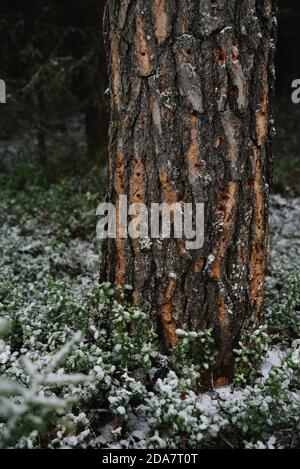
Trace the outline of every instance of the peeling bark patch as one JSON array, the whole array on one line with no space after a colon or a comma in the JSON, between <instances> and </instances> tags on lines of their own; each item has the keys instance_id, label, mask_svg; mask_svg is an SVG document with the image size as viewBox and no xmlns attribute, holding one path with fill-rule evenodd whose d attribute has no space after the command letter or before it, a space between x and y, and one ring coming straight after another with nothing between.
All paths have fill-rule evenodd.
<instances>
[{"instance_id":1,"label":"peeling bark patch","mask_svg":"<svg viewBox=\"0 0 300 469\"><path fill-rule=\"evenodd\" d=\"M222 120L223 126L227 140L228 146L227 154L230 159L232 159L234 166L236 162L239 154L239 146L237 137L239 134L239 123L236 117L230 110L224 113Z\"/></svg>"},{"instance_id":2,"label":"peeling bark patch","mask_svg":"<svg viewBox=\"0 0 300 469\"><path fill-rule=\"evenodd\" d=\"M269 93L268 86L266 86L261 97L260 102L260 109L257 111L256 116L257 141L260 146L264 144L266 138L268 127L268 111L269 97Z\"/></svg>"},{"instance_id":3,"label":"peeling bark patch","mask_svg":"<svg viewBox=\"0 0 300 469\"><path fill-rule=\"evenodd\" d=\"M130 188L130 204L139 204L145 202L145 181L144 177L145 173L145 168L141 157L135 143L134 154L134 158L131 169ZM145 259L142 253L140 239L133 239L132 243L134 267L133 280L133 289L134 287L132 298L135 306L140 306L142 298L142 288L147 274L147 270L145 264ZM145 125L143 118L140 118L140 125ZM142 226L136 226L137 230L141 230ZM140 213L137 209L136 216Z\"/></svg>"},{"instance_id":4,"label":"peeling bark patch","mask_svg":"<svg viewBox=\"0 0 300 469\"><path fill-rule=\"evenodd\" d=\"M190 183L193 185L196 181L198 179L201 167L200 162L200 149L199 134L197 126L198 122L197 117L194 123L192 119L193 126L191 132L190 145L187 154L188 171L189 179Z\"/></svg>"},{"instance_id":5,"label":"peeling bark patch","mask_svg":"<svg viewBox=\"0 0 300 469\"><path fill-rule=\"evenodd\" d=\"M180 90L182 95L190 106L194 112L203 113L203 103L201 85L197 74L195 69L192 64L183 62L180 66L178 75L178 79L180 84Z\"/></svg>"},{"instance_id":6,"label":"peeling bark patch","mask_svg":"<svg viewBox=\"0 0 300 469\"><path fill-rule=\"evenodd\" d=\"M133 165L130 189L131 196L130 203L144 203L144 170L145 172L144 166L140 157L136 155Z\"/></svg>"},{"instance_id":7,"label":"peeling bark patch","mask_svg":"<svg viewBox=\"0 0 300 469\"><path fill-rule=\"evenodd\" d=\"M125 241L119 238L116 239L116 240L117 262L115 270L115 281L117 285L121 285L121 286L125 285L126 281L126 262L125 245Z\"/></svg>"},{"instance_id":8,"label":"peeling bark patch","mask_svg":"<svg viewBox=\"0 0 300 469\"><path fill-rule=\"evenodd\" d=\"M164 331L166 342L168 346L172 348L176 345L177 341L177 337L176 333L177 327L176 323L173 319L172 313L173 311L173 306L171 301L175 290L176 285L176 281L173 277L168 279L168 283L163 297L163 304L161 308L161 315Z\"/></svg>"},{"instance_id":9,"label":"peeling bark patch","mask_svg":"<svg viewBox=\"0 0 300 469\"><path fill-rule=\"evenodd\" d=\"M214 382L214 387L218 389L218 388L222 388L228 386L229 384L229 379L226 377L219 377L221 378L217 378Z\"/></svg>"},{"instance_id":10,"label":"peeling bark patch","mask_svg":"<svg viewBox=\"0 0 300 469\"><path fill-rule=\"evenodd\" d=\"M153 11L155 19L155 36L159 44L163 43L165 40L167 36L167 31L168 17L166 11L166 9L165 0L153 0Z\"/></svg>"},{"instance_id":11,"label":"peeling bark patch","mask_svg":"<svg viewBox=\"0 0 300 469\"><path fill-rule=\"evenodd\" d=\"M226 306L224 297L221 297L218 304L218 321L222 329L228 329L230 322Z\"/></svg>"},{"instance_id":12,"label":"peeling bark patch","mask_svg":"<svg viewBox=\"0 0 300 469\"><path fill-rule=\"evenodd\" d=\"M202 259L197 261L196 260L194 267L194 271L195 273L199 273L202 269L204 263Z\"/></svg>"},{"instance_id":13,"label":"peeling bark patch","mask_svg":"<svg viewBox=\"0 0 300 469\"><path fill-rule=\"evenodd\" d=\"M253 318L256 323L259 319L259 317L263 303L264 297L264 283L266 263L266 249L265 216L265 205L261 161L261 153L257 148L254 153L255 176L254 183L254 218L253 235L250 268L250 276L251 280L250 291L250 300L254 310L255 317Z\"/></svg>"},{"instance_id":14,"label":"peeling bark patch","mask_svg":"<svg viewBox=\"0 0 300 469\"><path fill-rule=\"evenodd\" d=\"M146 38L143 21L140 15L137 14L136 19L136 26L135 45L135 49L140 75L144 77L150 76L152 70L151 63L151 58L152 50L150 45Z\"/></svg>"},{"instance_id":15,"label":"peeling bark patch","mask_svg":"<svg viewBox=\"0 0 300 469\"><path fill-rule=\"evenodd\" d=\"M111 48L112 72L113 77L112 79L113 97L116 108L118 112L120 111L121 81L121 69L119 53L119 40L116 34L112 31L110 34Z\"/></svg>"},{"instance_id":16,"label":"peeling bark patch","mask_svg":"<svg viewBox=\"0 0 300 469\"><path fill-rule=\"evenodd\" d=\"M222 138L217 137L214 142L214 148L223 148L225 143L224 139Z\"/></svg>"},{"instance_id":17,"label":"peeling bark patch","mask_svg":"<svg viewBox=\"0 0 300 469\"><path fill-rule=\"evenodd\" d=\"M239 60L239 54L237 46L233 46L232 58L232 62L231 66L233 77L233 81L238 91L237 94L237 102L239 110L244 110L247 106L247 84L243 70L241 64Z\"/></svg>"},{"instance_id":18,"label":"peeling bark patch","mask_svg":"<svg viewBox=\"0 0 300 469\"><path fill-rule=\"evenodd\" d=\"M224 46L223 46L219 49L218 58L218 63L220 67L225 66L226 62L227 55L226 50Z\"/></svg>"},{"instance_id":19,"label":"peeling bark patch","mask_svg":"<svg viewBox=\"0 0 300 469\"><path fill-rule=\"evenodd\" d=\"M188 25L186 21L182 21L180 25L180 30L182 34L184 34L188 33L189 30Z\"/></svg>"},{"instance_id":20,"label":"peeling bark patch","mask_svg":"<svg viewBox=\"0 0 300 469\"><path fill-rule=\"evenodd\" d=\"M116 248L116 259L115 276L115 280L118 285L124 285L126 282L126 258L125 241L122 237L122 234L120 229L119 208L119 196L125 193L125 161L123 152L120 149L117 153L116 161L115 180L114 185L117 196L116 211L116 238L115 242Z\"/></svg>"},{"instance_id":21,"label":"peeling bark patch","mask_svg":"<svg viewBox=\"0 0 300 469\"><path fill-rule=\"evenodd\" d=\"M157 99L156 99L152 97L150 99L150 108L154 125L160 136L162 135L162 129L161 116L160 107Z\"/></svg>"},{"instance_id":22,"label":"peeling bark patch","mask_svg":"<svg viewBox=\"0 0 300 469\"><path fill-rule=\"evenodd\" d=\"M130 5L131 1L132 0L124 0L121 4L120 8L119 17L119 28L121 31L124 27L126 21L128 9Z\"/></svg>"},{"instance_id":23,"label":"peeling bark patch","mask_svg":"<svg viewBox=\"0 0 300 469\"><path fill-rule=\"evenodd\" d=\"M222 272L223 262L226 252L227 246L230 241L230 236L234 225L237 200L238 185L236 181L232 181L226 188L220 190L219 199L219 207L218 211L221 216L223 228L222 230L222 234L219 240L214 256L214 261L212 265L209 270L211 277L217 280L221 280Z\"/></svg>"},{"instance_id":24,"label":"peeling bark patch","mask_svg":"<svg viewBox=\"0 0 300 469\"><path fill-rule=\"evenodd\" d=\"M220 367L220 363L225 362L232 363L232 337L230 321L228 310L226 305L225 298L223 294L221 294L218 304L218 312L217 317L219 325L220 348L218 357L217 361Z\"/></svg>"},{"instance_id":25,"label":"peeling bark patch","mask_svg":"<svg viewBox=\"0 0 300 469\"><path fill-rule=\"evenodd\" d=\"M174 188L170 180L168 173L167 173L163 171L159 171L159 177L161 185L163 190L164 200L166 203L171 204L178 202L179 200L177 191Z\"/></svg>"},{"instance_id":26,"label":"peeling bark patch","mask_svg":"<svg viewBox=\"0 0 300 469\"><path fill-rule=\"evenodd\" d=\"M125 193L125 178L124 174L125 170L125 160L123 152L120 149L117 153L116 158L115 178L114 184L115 190L118 195L120 195Z\"/></svg>"}]
</instances>

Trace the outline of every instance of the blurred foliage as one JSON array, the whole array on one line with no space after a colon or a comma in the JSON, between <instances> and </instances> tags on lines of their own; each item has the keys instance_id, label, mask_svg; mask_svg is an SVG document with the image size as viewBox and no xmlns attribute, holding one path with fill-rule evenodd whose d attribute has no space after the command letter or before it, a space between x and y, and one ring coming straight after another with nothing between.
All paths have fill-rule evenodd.
<instances>
[{"instance_id":1,"label":"blurred foliage","mask_svg":"<svg viewBox=\"0 0 300 469\"><path fill-rule=\"evenodd\" d=\"M45 165L49 158L49 147L55 144L57 132L66 132L69 118L82 114L85 116L86 140L89 157L98 160L103 156L101 147L105 146L105 139L107 122L104 95L106 84L106 72L101 27L101 18L103 14L104 3L93 0L69 0L48 2L43 0L25 2L18 0L3 0L1 4L0 21L0 76L7 81L8 104L1 109L0 126L2 139L14 139L19 137L20 133L29 133L36 141L40 162Z\"/></svg>"},{"instance_id":2,"label":"blurred foliage","mask_svg":"<svg viewBox=\"0 0 300 469\"><path fill-rule=\"evenodd\" d=\"M300 185L299 187L300 175L300 105L290 104L288 101L290 97L277 101L276 110L277 136L275 140L274 182L273 187L273 191L292 196L300 195Z\"/></svg>"}]
</instances>

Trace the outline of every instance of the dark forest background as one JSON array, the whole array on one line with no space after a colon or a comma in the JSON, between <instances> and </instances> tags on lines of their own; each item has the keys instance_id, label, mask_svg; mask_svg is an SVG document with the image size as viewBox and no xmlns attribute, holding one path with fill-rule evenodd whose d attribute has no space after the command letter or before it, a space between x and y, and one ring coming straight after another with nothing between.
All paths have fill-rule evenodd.
<instances>
[{"instance_id":1,"label":"dark forest background","mask_svg":"<svg viewBox=\"0 0 300 469\"><path fill-rule=\"evenodd\" d=\"M292 103L292 81L300 78L300 0L279 0L276 98L274 105L277 133L276 137L273 194L270 200L270 237L263 325L252 332L252 326L246 327L235 353L235 377L233 387L228 388L225 376L216 381L210 369L214 359L214 342L210 328L198 334L181 331L178 345L168 357L162 356L146 313L134 308L127 299L130 295L130 285L116 292L111 284L99 284L102 247L96 235L97 205L104 200L108 117L107 81L102 31L103 0L0 0L0 78L7 83L7 104L0 104L0 447L29 448L174 448L269 448L300 448L299 416L300 310L300 106ZM224 268L244 277L248 267L229 266L226 260ZM224 285L230 291L240 287L225 280ZM77 343L73 338L77 331L83 332ZM261 262L261 254L255 245L256 258ZM82 373L92 379L83 384ZM219 395L214 388L226 386ZM117 308L114 298L121 300ZM229 242L235 246L234 236Z\"/></svg>"},{"instance_id":2,"label":"dark forest background","mask_svg":"<svg viewBox=\"0 0 300 469\"><path fill-rule=\"evenodd\" d=\"M7 104L0 107L0 171L7 171L7 167L22 154L22 162L26 161L27 168L33 165L46 169L48 182L63 174L87 172L94 166L105 166L108 113L105 92L107 85L104 48L101 27L105 0L1 0L0 13L0 78L7 82ZM300 174L300 106L291 103L291 84L294 78L300 78L299 42L300 38L300 3L296 0L279 0L277 70L277 87L275 109L277 128L274 190L285 193L299 193L298 183Z\"/></svg>"}]
</instances>

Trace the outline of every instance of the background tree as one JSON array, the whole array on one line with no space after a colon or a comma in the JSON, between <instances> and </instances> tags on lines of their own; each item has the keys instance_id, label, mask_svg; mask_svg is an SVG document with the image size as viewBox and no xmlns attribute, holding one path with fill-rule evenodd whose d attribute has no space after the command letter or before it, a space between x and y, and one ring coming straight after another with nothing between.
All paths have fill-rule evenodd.
<instances>
[{"instance_id":1,"label":"background tree","mask_svg":"<svg viewBox=\"0 0 300 469\"><path fill-rule=\"evenodd\" d=\"M250 328L260 321L264 292L264 280L268 234L268 198L271 179L273 126L271 108L274 78L275 28L275 2L268 0L256 2L249 0L201 0L155 0L151 2L144 0L121 1L109 0L106 8L105 35L107 44L111 100L108 200L118 205L121 194L128 194L129 203L142 202L149 205L154 202L205 202L205 243L202 250L187 251L183 240L153 240L150 250L144 250L139 241L124 240L117 234L117 239L107 241L102 278L121 284L132 283L134 304L146 307L161 333L162 343L169 347L175 346L178 326L200 331L213 325L219 351L216 368L230 376L232 369L232 351L244 327Z\"/></svg>"},{"instance_id":2,"label":"background tree","mask_svg":"<svg viewBox=\"0 0 300 469\"><path fill-rule=\"evenodd\" d=\"M16 0L1 2L0 38L1 64L1 77L7 81L10 96L9 105L2 112L3 119L2 132L8 138L22 132L35 133L39 158L41 165L47 164L49 151L57 138L57 131L65 132L69 119L83 115L86 134L87 153L90 161L104 163L106 145L107 123L107 113L104 93L107 82L102 34L99 24L103 15L104 3L91 0L84 2L66 0L62 2L54 0L51 4L45 1L33 1L29 4Z\"/></svg>"}]
</instances>

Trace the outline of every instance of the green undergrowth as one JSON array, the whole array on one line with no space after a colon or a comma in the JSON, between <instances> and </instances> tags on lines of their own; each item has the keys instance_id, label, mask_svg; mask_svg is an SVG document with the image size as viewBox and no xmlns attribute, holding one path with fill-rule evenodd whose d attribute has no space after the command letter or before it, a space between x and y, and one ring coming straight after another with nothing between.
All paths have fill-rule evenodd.
<instances>
[{"instance_id":1,"label":"green undergrowth","mask_svg":"<svg viewBox=\"0 0 300 469\"><path fill-rule=\"evenodd\" d=\"M299 446L300 411L299 398L299 278L299 271L294 268L289 272L282 267L280 257L272 261L267 282L266 325L242 339L235 353L236 367L234 385L218 389L203 387L203 370L209 370L214 360L214 343L212 330L195 333L184 330L178 330L178 345L170 356L162 355L157 344L157 338L146 313L130 304L130 286L118 291L118 303L113 285L98 283L99 247L95 239L96 211L97 202L103 197L98 175L95 169L82 176L62 177L50 185L38 175L26 176L21 185L19 174L13 182L2 173L0 192L0 334L0 444L4 447L27 448L252 448L293 448ZM279 245L287 257L291 247ZM280 222L272 227L276 235Z\"/></svg>"}]
</instances>

